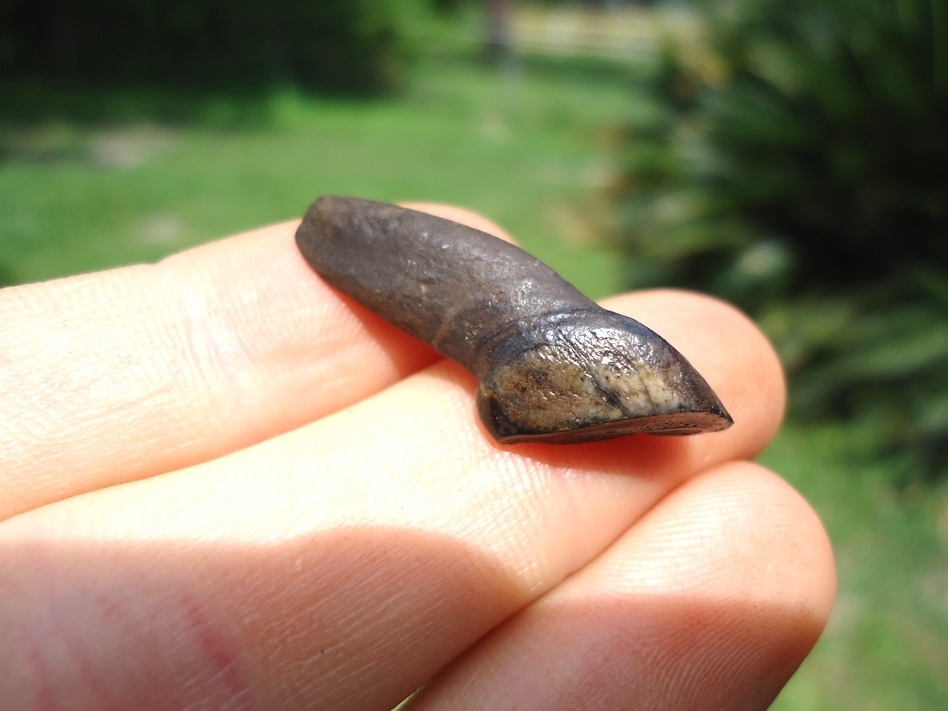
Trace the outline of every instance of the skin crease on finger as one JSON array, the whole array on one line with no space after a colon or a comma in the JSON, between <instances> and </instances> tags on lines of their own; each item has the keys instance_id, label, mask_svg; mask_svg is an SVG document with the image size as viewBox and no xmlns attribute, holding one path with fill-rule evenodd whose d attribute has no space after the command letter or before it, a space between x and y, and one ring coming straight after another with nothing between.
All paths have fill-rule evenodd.
<instances>
[{"instance_id":1,"label":"skin crease on finger","mask_svg":"<svg viewBox=\"0 0 948 711\"><path fill-rule=\"evenodd\" d=\"M90 675L116 700L142 708L157 689L195 693L203 704L222 695L302 707L314 692L334 708L382 708L399 700L499 622L583 566L674 486L714 462L753 456L771 436L781 417L782 379L771 349L746 319L713 300L672 292L654 292L615 300L612 307L654 314L666 332L680 336L687 356L708 375L740 423L727 432L691 439L640 437L562 449L541 445L501 448L491 445L473 417L470 378L452 363L442 363L352 407L289 434L191 469L90 493L21 516L0 527L0 578L6 591L3 640L16 646L0 650L27 672L86 689ZM714 354L716 339L745 345L727 359ZM71 640L60 655L51 640ZM154 615L163 620L160 629L146 623ZM145 667L149 671L143 683L132 683ZM377 446L365 435L374 431L382 438ZM85 664L74 669L77 647ZM442 450L431 443L451 442Z\"/></svg>"},{"instance_id":2,"label":"skin crease on finger","mask_svg":"<svg viewBox=\"0 0 948 711\"><path fill-rule=\"evenodd\" d=\"M315 695L334 708L381 708L402 698L498 623L588 563L666 493L713 463L755 455L775 432L783 408L782 376L769 345L745 318L714 300L676 292L651 292L612 299L608 307L635 314L675 343L712 383L739 423L728 432L685 440L644 437L563 449L540 445L499 448L490 444L472 412L471 379L451 363L441 363L386 389L377 384L357 403L290 433L203 464L115 487L100 481L101 489L26 513L0 526L0 585L6 594L0 604L0 657L12 660L11 669L44 680L51 695L78 688L117 707L175 707L169 698L213 708L215 699L228 698L234 706L311 706ZM356 336L391 358L406 342L364 314ZM117 481L130 460L121 450L134 443L145 416L114 439L105 427L99 433L119 456ZM249 444L236 422L216 420L226 452ZM150 427L151 442L172 448L181 432L158 432ZM317 292L338 310L348 313L353 307L330 292ZM0 681L0 698L13 698L15 673ZM64 421L65 437L87 437L79 422ZM289 428L285 419L260 423L269 434ZM295 391L274 395L276 401L304 399ZM50 473L69 474L66 458ZM364 371L353 367L350 380L364 379ZM253 258L264 261L263 240Z\"/></svg>"}]
</instances>

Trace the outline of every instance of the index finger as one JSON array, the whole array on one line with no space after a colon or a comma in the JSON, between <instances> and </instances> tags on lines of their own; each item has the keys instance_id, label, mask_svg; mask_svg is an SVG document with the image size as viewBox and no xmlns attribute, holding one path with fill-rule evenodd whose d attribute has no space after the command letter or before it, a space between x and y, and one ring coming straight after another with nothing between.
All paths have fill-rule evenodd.
<instances>
[{"instance_id":1,"label":"index finger","mask_svg":"<svg viewBox=\"0 0 948 711\"><path fill-rule=\"evenodd\" d=\"M0 321L6 326L0 356L0 447L5 456L0 478L0 519L73 495L178 469L231 452L324 416L369 396L433 361L437 356L427 347L341 297L317 278L298 252L293 239L297 222L285 222L179 253L155 265L142 265L0 290ZM425 209L499 233L499 229L483 218L457 208L428 205Z\"/></svg>"}]
</instances>

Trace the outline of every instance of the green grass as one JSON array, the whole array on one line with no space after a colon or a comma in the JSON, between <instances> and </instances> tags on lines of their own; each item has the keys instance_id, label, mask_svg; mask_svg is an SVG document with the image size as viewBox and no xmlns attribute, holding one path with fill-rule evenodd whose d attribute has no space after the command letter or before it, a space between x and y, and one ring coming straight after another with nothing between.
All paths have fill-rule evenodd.
<instances>
[{"instance_id":1,"label":"green grass","mask_svg":"<svg viewBox=\"0 0 948 711\"><path fill-rule=\"evenodd\" d=\"M790 422L761 460L785 476L804 494L820 514L833 543L839 574L839 594L829 627L815 649L772 708L782 711L833 711L841 709L868 711L948 709L948 484L899 491L893 488L892 461L866 456L872 450L871 429L858 421L842 425L803 424Z\"/></svg>"},{"instance_id":2,"label":"green grass","mask_svg":"<svg viewBox=\"0 0 948 711\"><path fill-rule=\"evenodd\" d=\"M498 72L459 57L441 56L422 61L404 95L376 100L326 99L286 89L260 96L193 96L145 91L52 94L21 87L0 95L0 104L17 92L20 107L40 106L32 116L0 125L0 283L20 283L158 258L191 245L275 221L298 217L318 193L342 193L384 200L430 200L452 202L478 210L504 226L528 248L595 297L619 289L618 265L593 240L610 215L602 190L613 168L609 135L643 105L633 96L625 73L591 61L528 62ZM948 709L948 492L943 488L895 493L887 461L867 458L872 448L858 425L830 427L790 423L762 459L796 485L820 512L833 539L840 570L840 600L826 636L775 704L781 710Z\"/></svg>"},{"instance_id":3,"label":"green grass","mask_svg":"<svg viewBox=\"0 0 948 711\"><path fill-rule=\"evenodd\" d=\"M300 216L313 198L322 193L349 194L383 200L426 200L450 202L475 209L498 222L541 258L553 264L594 297L617 290L619 274L606 251L588 242L601 208L599 189L611 174L606 129L621 122L635 104L624 80L614 72L558 72L552 67L516 67L494 71L471 62L442 59L421 64L405 94L393 98L366 100L318 98L287 89L256 97L226 96L207 98L172 96L102 94L94 99L124 117L121 121L44 118L41 122L0 127L0 262L7 282L25 282L157 258L187 246L268 223ZM91 101L76 99L77 113L87 114ZM163 122L148 118L148 111L173 117ZM68 102L45 113L69 113ZM135 115L136 97L145 115Z\"/></svg>"}]
</instances>

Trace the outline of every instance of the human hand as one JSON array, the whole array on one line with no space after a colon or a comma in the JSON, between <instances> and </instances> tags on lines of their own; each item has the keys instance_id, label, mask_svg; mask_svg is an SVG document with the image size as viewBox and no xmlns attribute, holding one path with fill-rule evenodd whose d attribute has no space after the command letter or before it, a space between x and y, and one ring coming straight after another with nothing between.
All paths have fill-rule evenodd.
<instances>
[{"instance_id":1,"label":"human hand","mask_svg":"<svg viewBox=\"0 0 948 711\"><path fill-rule=\"evenodd\" d=\"M832 555L821 525L807 504L776 476L749 462L779 427L785 393L778 361L757 328L732 309L706 297L664 290L612 298L606 306L633 316L666 337L705 375L736 420L728 431L695 437L643 436L579 445L497 445L480 429L470 375L322 284L295 249L292 224L282 224L190 250L158 263L0 291L0 592L0 700L14 709L316 708L389 709L422 685L410 708L765 709L812 646L828 616L835 588ZM469 213L428 205L429 211L497 232Z\"/></svg>"}]
</instances>

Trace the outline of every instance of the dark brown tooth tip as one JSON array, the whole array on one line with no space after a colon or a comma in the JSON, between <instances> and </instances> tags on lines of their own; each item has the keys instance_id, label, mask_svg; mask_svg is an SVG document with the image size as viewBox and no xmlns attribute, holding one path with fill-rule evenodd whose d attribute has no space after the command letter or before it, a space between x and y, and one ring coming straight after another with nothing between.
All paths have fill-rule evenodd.
<instances>
[{"instance_id":1,"label":"dark brown tooth tip","mask_svg":"<svg viewBox=\"0 0 948 711\"><path fill-rule=\"evenodd\" d=\"M599 307L541 262L520 249L487 233L418 211L355 198L323 196L310 206L296 234L297 245L308 263L325 281L387 320L468 368L478 380L477 407L488 431L501 443L536 441L555 443L583 442L643 432L680 435L724 430L733 422L719 398L689 362L660 336L635 320Z\"/></svg>"}]
</instances>

